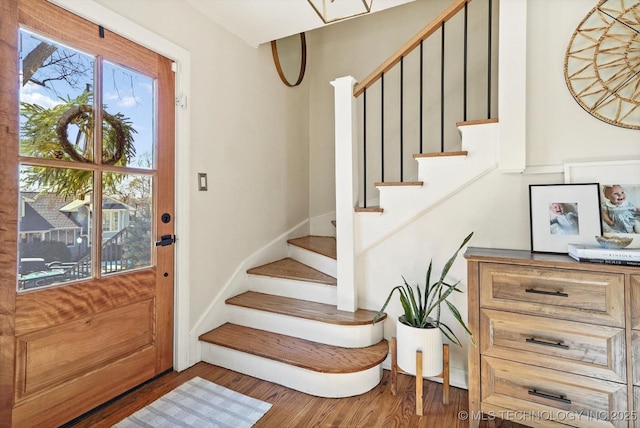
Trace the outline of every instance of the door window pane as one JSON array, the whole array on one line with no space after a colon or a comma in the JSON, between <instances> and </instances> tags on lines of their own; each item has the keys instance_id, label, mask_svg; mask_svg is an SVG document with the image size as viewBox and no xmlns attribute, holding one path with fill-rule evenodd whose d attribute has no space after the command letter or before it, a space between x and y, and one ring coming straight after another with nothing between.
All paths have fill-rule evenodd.
<instances>
[{"instance_id":1,"label":"door window pane","mask_svg":"<svg viewBox=\"0 0 640 428\"><path fill-rule=\"evenodd\" d=\"M103 66L103 100L105 108L103 130L103 163L144 168L153 168L154 150L154 112L155 108L154 91L154 79L129 69L104 61ZM120 152L124 153L122 157L118 157Z\"/></svg>"},{"instance_id":2,"label":"door window pane","mask_svg":"<svg viewBox=\"0 0 640 428\"><path fill-rule=\"evenodd\" d=\"M101 269L103 275L151 266L152 243L152 198L153 192L151 176L136 174L105 173L103 177L103 187L104 191L102 209L102 244Z\"/></svg>"},{"instance_id":3,"label":"door window pane","mask_svg":"<svg viewBox=\"0 0 640 428\"><path fill-rule=\"evenodd\" d=\"M81 279L91 276L91 257L92 177L90 172L68 169L45 167L23 167L20 172L21 189L19 194L18 289L24 290ZM54 187L42 186L42 183L52 182L74 182L81 185L85 192L79 193L66 192Z\"/></svg>"},{"instance_id":4,"label":"door window pane","mask_svg":"<svg viewBox=\"0 0 640 428\"><path fill-rule=\"evenodd\" d=\"M29 157L86 162L93 161L93 123L94 57L23 29L19 30L20 43L20 155Z\"/></svg>"}]
</instances>

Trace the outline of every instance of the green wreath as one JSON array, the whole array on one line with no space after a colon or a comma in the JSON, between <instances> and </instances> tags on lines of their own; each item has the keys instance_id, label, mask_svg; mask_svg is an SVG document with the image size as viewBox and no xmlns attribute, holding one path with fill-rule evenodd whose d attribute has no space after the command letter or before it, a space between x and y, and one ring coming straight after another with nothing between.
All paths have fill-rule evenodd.
<instances>
[{"instance_id":1,"label":"green wreath","mask_svg":"<svg viewBox=\"0 0 640 428\"><path fill-rule=\"evenodd\" d=\"M56 132L60 144L66 153L74 160L85 163L91 163L92 161L76 150L74 146L69 140L67 131L69 124L82 120L91 121L94 110L93 106L89 105L76 105L64 112L57 121ZM111 157L103 148L102 157L102 164L110 165L114 165L121 159L125 152L126 140L126 133L120 120L114 116L109 114L103 109L102 114L103 120L109 124L115 133L115 149Z\"/></svg>"}]
</instances>

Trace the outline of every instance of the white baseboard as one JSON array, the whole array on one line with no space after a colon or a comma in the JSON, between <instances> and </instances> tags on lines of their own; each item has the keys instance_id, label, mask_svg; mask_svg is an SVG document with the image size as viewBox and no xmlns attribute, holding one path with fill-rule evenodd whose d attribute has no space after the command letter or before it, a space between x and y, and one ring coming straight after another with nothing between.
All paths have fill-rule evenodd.
<instances>
[{"instance_id":1,"label":"white baseboard","mask_svg":"<svg viewBox=\"0 0 640 428\"><path fill-rule=\"evenodd\" d=\"M198 339L200 335L221 325L228 320L228 315L225 300L249 289L246 271L251 268L286 257L288 253L288 239L309 235L309 220L305 220L276 238L241 262L233 273L189 332L190 348L190 363L194 364L202 360L201 346Z\"/></svg>"}]
</instances>

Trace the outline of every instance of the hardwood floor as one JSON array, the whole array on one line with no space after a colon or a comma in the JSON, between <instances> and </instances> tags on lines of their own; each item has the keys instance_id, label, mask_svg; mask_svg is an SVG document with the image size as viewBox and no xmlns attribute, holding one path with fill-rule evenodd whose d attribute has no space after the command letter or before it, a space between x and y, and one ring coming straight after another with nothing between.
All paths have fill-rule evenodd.
<instances>
[{"instance_id":1,"label":"hardwood floor","mask_svg":"<svg viewBox=\"0 0 640 428\"><path fill-rule=\"evenodd\" d=\"M440 383L424 381L424 416L415 416L415 377L399 374L397 381L397 396L392 396L390 389L390 372L385 370L381 383L372 390L359 396L335 399L315 397L216 366L201 362L182 372L167 373L114 401L66 425L65 428L99 427L109 427L183 383L196 376L206 379L249 396L271 403L272 407L258 422L254 427L271 428L302 427L339 427L358 428L424 427L443 428L468 427L468 421L458 416L468 411L467 390L452 387L450 391L450 405L442 405L442 387ZM523 426L511 422L495 420L481 422L481 427L491 428L495 427L514 428Z\"/></svg>"}]
</instances>

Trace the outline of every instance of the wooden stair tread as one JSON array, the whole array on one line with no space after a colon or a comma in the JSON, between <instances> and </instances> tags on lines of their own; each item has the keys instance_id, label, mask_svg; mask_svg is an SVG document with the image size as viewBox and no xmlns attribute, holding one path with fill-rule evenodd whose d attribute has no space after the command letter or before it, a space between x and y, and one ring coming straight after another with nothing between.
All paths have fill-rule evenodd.
<instances>
[{"instance_id":1,"label":"wooden stair tread","mask_svg":"<svg viewBox=\"0 0 640 428\"><path fill-rule=\"evenodd\" d=\"M398 187L402 186L409 187L418 187L423 186L424 183L421 181L411 181L403 182L405 181L401 182L377 182L373 184L377 187L391 187L395 186Z\"/></svg>"},{"instance_id":2,"label":"wooden stair tread","mask_svg":"<svg viewBox=\"0 0 640 428\"><path fill-rule=\"evenodd\" d=\"M333 259L337 259L336 240L334 237L320 236L306 236L299 238L291 239L287 241L288 243L308 250L325 256Z\"/></svg>"},{"instance_id":3,"label":"wooden stair tread","mask_svg":"<svg viewBox=\"0 0 640 428\"><path fill-rule=\"evenodd\" d=\"M378 206L375 206L371 207L357 207L355 208L355 212L368 212L381 213L384 211L383 208L382 208Z\"/></svg>"},{"instance_id":4,"label":"wooden stair tread","mask_svg":"<svg viewBox=\"0 0 640 428\"><path fill-rule=\"evenodd\" d=\"M341 325L363 325L372 323L373 319L377 312L366 310L359 310L352 312L338 310L336 306L321 303L249 291L225 300L227 304L253 309L280 314L327 323ZM386 318L385 314L380 320Z\"/></svg>"},{"instance_id":5,"label":"wooden stair tread","mask_svg":"<svg viewBox=\"0 0 640 428\"><path fill-rule=\"evenodd\" d=\"M305 281L334 286L337 285L337 280L333 277L317 270L309 266L290 258L286 258L247 270L248 274L258 275L295 280Z\"/></svg>"},{"instance_id":6,"label":"wooden stair tread","mask_svg":"<svg viewBox=\"0 0 640 428\"><path fill-rule=\"evenodd\" d=\"M460 127L461 126L470 126L482 124L497 123L499 122L498 118L491 118L487 119L484 119L472 120L456 122L456 126Z\"/></svg>"},{"instance_id":7,"label":"wooden stair tread","mask_svg":"<svg viewBox=\"0 0 640 428\"><path fill-rule=\"evenodd\" d=\"M386 358L388 351L388 344L386 340L365 348L344 348L315 342L233 324L226 323L217 328L201 335L199 339L206 342L310 370L325 373L352 373L369 369L378 365Z\"/></svg>"},{"instance_id":8,"label":"wooden stair tread","mask_svg":"<svg viewBox=\"0 0 640 428\"><path fill-rule=\"evenodd\" d=\"M468 155L468 151L453 151L449 152L439 152L425 153L415 154L413 155L414 159L422 158L435 157L447 157L466 156Z\"/></svg>"}]
</instances>

